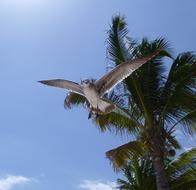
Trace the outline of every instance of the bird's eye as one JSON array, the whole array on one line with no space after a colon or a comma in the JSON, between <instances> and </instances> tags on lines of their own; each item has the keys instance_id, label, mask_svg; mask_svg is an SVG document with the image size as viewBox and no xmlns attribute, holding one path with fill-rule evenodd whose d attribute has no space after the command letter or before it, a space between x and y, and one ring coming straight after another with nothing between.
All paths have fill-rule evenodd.
<instances>
[{"instance_id":1,"label":"bird's eye","mask_svg":"<svg viewBox=\"0 0 196 190\"><path fill-rule=\"evenodd\" d=\"M89 80L87 79L85 79L83 80L82 81L83 84L88 84L89 82Z\"/></svg>"}]
</instances>

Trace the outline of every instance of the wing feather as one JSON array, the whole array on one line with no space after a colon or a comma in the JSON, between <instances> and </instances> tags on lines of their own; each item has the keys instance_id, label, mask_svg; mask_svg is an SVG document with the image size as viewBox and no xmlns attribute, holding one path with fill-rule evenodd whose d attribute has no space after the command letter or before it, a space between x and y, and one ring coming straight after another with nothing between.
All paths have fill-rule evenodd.
<instances>
[{"instance_id":1,"label":"wing feather","mask_svg":"<svg viewBox=\"0 0 196 190\"><path fill-rule=\"evenodd\" d=\"M85 96L81 87L79 84L74 82L62 79L52 79L54 80L49 80L37 81L43 84L55 87L63 88L71 91L74 92L83 96Z\"/></svg>"},{"instance_id":2,"label":"wing feather","mask_svg":"<svg viewBox=\"0 0 196 190\"><path fill-rule=\"evenodd\" d=\"M100 79L95 82L96 87L101 97L115 86L126 78L130 75L136 70L148 61L150 60L158 54L160 52L156 52L154 53L149 55L142 58L137 59L123 63L119 65L112 70L106 74Z\"/></svg>"}]
</instances>

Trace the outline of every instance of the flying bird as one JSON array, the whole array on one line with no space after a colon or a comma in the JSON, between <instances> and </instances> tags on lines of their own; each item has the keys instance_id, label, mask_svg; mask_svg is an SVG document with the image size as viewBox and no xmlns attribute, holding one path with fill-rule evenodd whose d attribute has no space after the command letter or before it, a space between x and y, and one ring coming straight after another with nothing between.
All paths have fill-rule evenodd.
<instances>
[{"instance_id":1,"label":"flying bird","mask_svg":"<svg viewBox=\"0 0 196 190\"><path fill-rule=\"evenodd\" d=\"M92 114L96 116L102 114L107 114L113 111L116 107L115 103L110 102L103 98L103 96L119 83L129 76L136 70L148 61L155 57L159 52L155 52L155 53L149 55L142 58L140 58L125 62L121 64L120 64L100 78L99 80L89 79L81 80L81 84L67 80L61 79L46 80L38 81L39 82L50 86L62 88L81 95L85 97L88 101L90 105L89 108L89 118L90 118Z\"/></svg>"}]
</instances>

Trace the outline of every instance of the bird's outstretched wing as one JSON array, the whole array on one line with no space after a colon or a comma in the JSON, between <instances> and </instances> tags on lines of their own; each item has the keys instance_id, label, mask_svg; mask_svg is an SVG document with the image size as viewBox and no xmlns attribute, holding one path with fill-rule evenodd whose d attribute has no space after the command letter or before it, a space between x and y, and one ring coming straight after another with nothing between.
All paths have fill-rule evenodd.
<instances>
[{"instance_id":1,"label":"bird's outstretched wing","mask_svg":"<svg viewBox=\"0 0 196 190\"><path fill-rule=\"evenodd\" d=\"M74 82L62 79L52 79L54 80L49 80L37 81L46 85L47 85L55 87L63 88L71 91L81 95L84 96L85 96L81 87L79 84Z\"/></svg>"},{"instance_id":2,"label":"bird's outstretched wing","mask_svg":"<svg viewBox=\"0 0 196 190\"><path fill-rule=\"evenodd\" d=\"M101 97L106 93L109 91L116 85L130 75L141 66L151 59L156 56L159 52L155 52L155 53L149 55L142 58L137 59L123 63L119 65L112 70L106 74L101 78L95 82L96 87Z\"/></svg>"}]
</instances>

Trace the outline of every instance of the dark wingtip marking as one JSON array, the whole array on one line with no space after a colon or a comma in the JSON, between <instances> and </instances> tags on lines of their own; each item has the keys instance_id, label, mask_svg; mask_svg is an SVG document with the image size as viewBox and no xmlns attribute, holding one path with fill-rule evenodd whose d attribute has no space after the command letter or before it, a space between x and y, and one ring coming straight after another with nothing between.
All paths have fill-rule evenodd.
<instances>
[{"instance_id":1,"label":"dark wingtip marking","mask_svg":"<svg viewBox=\"0 0 196 190\"><path fill-rule=\"evenodd\" d=\"M48 82L43 80L44 81L36 81L43 84L46 84L47 86Z\"/></svg>"}]
</instances>

